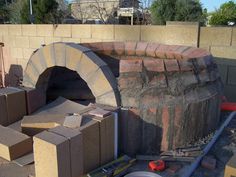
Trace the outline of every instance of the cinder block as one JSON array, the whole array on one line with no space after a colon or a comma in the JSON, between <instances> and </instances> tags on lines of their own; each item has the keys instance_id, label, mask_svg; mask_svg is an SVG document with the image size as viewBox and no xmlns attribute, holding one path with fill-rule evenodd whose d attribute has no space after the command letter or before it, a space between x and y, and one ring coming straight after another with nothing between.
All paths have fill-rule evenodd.
<instances>
[{"instance_id":1,"label":"cinder block","mask_svg":"<svg viewBox=\"0 0 236 177\"><path fill-rule=\"evenodd\" d=\"M83 54L82 52L76 49L69 46L66 46L66 67L72 70L77 70L77 68L80 64L80 61L82 60L80 60Z\"/></svg>"},{"instance_id":2,"label":"cinder block","mask_svg":"<svg viewBox=\"0 0 236 177\"><path fill-rule=\"evenodd\" d=\"M57 134L50 132L45 131L33 137L34 144L34 148L33 146L34 151L35 171L36 176L39 177L70 177L71 175L70 153L70 149L69 140L66 138Z\"/></svg>"},{"instance_id":3,"label":"cinder block","mask_svg":"<svg viewBox=\"0 0 236 177\"><path fill-rule=\"evenodd\" d=\"M10 161L18 158L32 151L33 147L32 146L32 141L30 137L14 130L6 127L0 126L0 133L1 131L0 138L0 156Z\"/></svg>"},{"instance_id":4,"label":"cinder block","mask_svg":"<svg viewBox=\"0 0 236 177\"><path fill-rule=\"evenodd\" d=\"M131 72L142 72L143 67L142 62L142 60L134 59L132 60L120 60L120 73Z\"/></svg>"},{"instance_id":5,"label":"cinder block","mask_svg":"<svg viewBox=\"0 0 236 177\"><path fill-rule=\"evenodd\" d=\"M71 37L71 25L67 24L65 25L58 25L54 27L54 37Z\"/></svg>"},{"instance_id":6,"label":"cinder block","mask_svg":"<svg viewBox=\"0 0 236 177\"><path fill-rule=\"evenodd\" d=\"M22 25L22 30L23 36L36 36L36 25Z\"/></svg>"},{"instance_id":7,"label":"cinder block","mask_svg":"<svg viewBox=\"0 0 236 177\"><path fill-rule=\"evenodd\" d=\"M62 38L62 42L66 42L79 43L81 42L80 38Z\"/></svg>"},{"instance_id":8,"label":"cinder block","mask_svg":"<svg viewBox=\"0 0 236 177\"><path fill-rule=\"evenodd\" d=\"M56 127L63 124L65 117L64 115L55 114L53 115L40 115L24 116L24 117L21 123L22 131L24 133L30 136L33 136L45 130Z\"/></svg>"},{"instance_id":9,"label":"cinder block","mask_svg":"<svg viewBox=\"0 0 236 177\"><path fill-rule=\"evenodd\" d=\"M36 25L37 35L38 36L53 37L53 32L54 28L53 30L53 25L52 25L46 24L48 25Z\"/></svg>"},{"instance_id":10,"label":"cinder block","mask_svg":"<svg viewBox=\"0 0 236 177\"><path fill-rule=\"evenodd\" d=\"M5 35L9 35L8 25L6 25L2 24L1 26L0 24L0 35L5 36Z\"/></svg>"},{"instance_id":11,"label":"cinder block","mask_svg":"<svg viewBox=\"0 0 236 177\"><path fill-rule=\"evenodd\" d=\"M103 118L101 117L93 117L93 120L95 120L99 122L100 132L100 166L101 166L113 160L114 160L114 117L112 114Z\"/></svg>"},{"instance_id":12,"label":"cinder block","mask_svg":"<svg viewBox=\"0 0 236 177\"><path fill-rule=\"evenodd\" d=\"M102 39L98 39L88 38L81 38L81 43L89 43L102 42Z\"/></svg>"},{"instance_id":13,"label":"cinder block","mask_svg":"<svg viewBox=\"0 0 236 177\"><path fill-rule=\"evenodd\" d=\"M16 36L15 39L15 46L21 48L29 48L29 38L25 36Z\"/></svg>"},{"instance_id":14,"label":"cinder block","mask_svg":"<svg viewBox=\"0 0 236 177\"><path fill-rule=\"evenodd\" d=\"M5 98L5 96L1 95L0 96L0 106L1 104L0 109L1 114L0 117L0 125L8 125L8 117L7 106Z\"/></svg>"},{"instance_id":15,"label":"cinder block","mask_svg":"<svg viewBox=\"0 0 236 177\"><path fill-rule=\"evenodd\" d=\"M31 37L30 36L29 41L30 48L34 48L37 49L41 47L41 46L45 44L44 39L43 37Z\"/></svg>"},{"instance_id":16,"label":"cinder block","mask_svg":"<svg viewBox=\"0 0 236 177\"><path fill-rule=\"evenodd\" d=\"M22 26L20 25L8 25L9 33L9 35L15 36L19 36L22 35Z\"/></svg>"},{"instance_id":17,"label":"cinder block","mask_svg":"<svg viewBox=\"0 0 236 177\"><path fill-rule=\"evenodd\" d=\"M91 25L92 31L92 38L97 39L107 40L110 39L114 39L114 25Z\"/></svg>"},{"instance_id":18,"label":"cinder block","mask_svg":"<svg viewBox=\"0 0 236 177\"><path fill-rule=\"evenodd\" d=\"M15 47L16 40L15 36L10 36L4 35L3 37L3 41L5 46Z\"/></svg>"},{"instance_id":19,"label":"cinder block","mask_svg":"<svg viewBox=\"0 0 236 177\"><path fill-rule=\"evenodd\" d=\"M83 119L82 126L77 130L80 130L82 134L83 138L83 157L84 169L84 173L87 173L99 167L100 165L100 148L99 135L99 123L96 121L89 118L84 117Z\"/></svg>"},{"instance_id":20,"label":"cinder block","mask_svg":"<svg viewBox=\"0 0 236 177\"><path fill-rule=\"evenodd\" d=\"M236 155L232 156L231 158L228 162L225 167L224 176L225 177L233 177L236 173Z\"/></svg>"},{"instance_id":21,"label":"cinder block","mask_svg":"<svg viewBox=\"0 0 236 177\"><path fill-rule=\"evenodd\" d=\"M231 59L236 59L236 47L234 46L211 46L211 52L214 57L224 58Z\"/></svg>"},{"instance_id":22,"label":"cinder block","mask_svg":"<svg viewBox=\"0 0 236 177\"><path fill-rule=\"evenodd\" d=\"M66 66L66 47L65 43L55 43L53 44L54 50L56 61L56 66L62 66L62 67Z\"/></svg>"},{"instance_id":23,"label":"cinder block","mask_svg":"<svg viewBox=\"0 0 236 177\"><path fill-rule=\"evenodd\" d=\"M79 38L91 38L91 25L71 25L72 29L72 38L76 37Z\"/></svg>"},{"instance_id":24,"label":"cinder block","mask_svg":"<svg viewBox=\"0 0 236 177\"><path fill-rule=\"evenodd\" d=\"M70 155L69 153L70 158L71 172L71 177L78 177L83 175L83 143L82 145L83 139L82 134L78 130L67 128L62 126L58 126L58 127L51 129L49 129L49 131L57 134L67 138L69 140L70 146Z\"/></svg>"},{"instance_id":25,"label":"cinder block","mask_svg":"<svg viewBox=\"0 0 236 177\"><path fill-rule=\"evenodd\" d=\"M15 58L23 58L23 49L21 48L13 48L12 46L11 51L11 56Z\"/></svg>"},{"instance_id":26,"label":"cinder block","mask_svg":"<svg viewBox=\"0 0 236 177\"><path fill-rule=\"evenodd\" d=\"M3 114L0 114L0 118L1 122L5 122L1 125L8 125L13 123L21 119L22 119L22 117L26 115L26 105L25 94L23 90L16 88L11 87L7 87L7 88L0 89L0 99L2 103L1 106L3 110ZM7 119L7 123L6 121Z\"/></svg>"},{"instance_id":27,"label":"cinder block","mask_svg":"<svg viewBox=\"0 0 236 177\"><path fill-rule=\"evenodd\" d=\"M62 38L58 37L44 37L44 39L45 45L46 45L57 42L61 42L62 40ZM63 42L64 42L64 41L63 40Z\"/></svg>"},{"instance_id":28,"label":"cinder block","mask_svg":"<svg viewBox=\"0 0 236 177\"><path fill-rule=\"evenodd\" d=\"M46 93L43 91L39 89L23 87L20 88L25 91L26 98L27 112L28 115L31 114L46 104ZM36 100L38 101L35 101Z\"/></svg>"},{"instance_id":29,"label":"cinder block","mask_svg":"<svg viewBox=\"0 0 236 177\"><path fill-rule=\"evenodd\" d=\"M25 48L23 48L23 58L27 60L30 58L33 53L34 53L35 49Z\"/></svg>"},{"instance_id":30,"label":"cinder block","mask_svg":"<svg viewBox=\"0 0 236 177\"><path fill-rule=\"evenodd\" d=\"M163 26L146 26L142 25L141 28L141 41L148 41L152 42L165 43L165 28L167 27Z\"/></svg>"},{"instance_id":31,"label":"cinder block","mask_svg":"<svg viewBox=\"0 0 236 177\"><path fill-rule=\"evenodd\" d=\"M140 29L141 27L139 25L135 26L119 25L115 25L115 40L118 41L140 41Z\"/></svg>"},{"instance_id":32,"label":"cinder block","mask_svg":"<svg viewBox=\"0 0 236 177\"><path fill-rule=\"evenodd\" d=\"M226 27L201 27L200 32L200 46L208 44L209 45L219 45L230 46L231 42L231 40L232 28Z\"/></svg>"},{"instance_id":33,"label":"cinder block","mask_svg":"<svg viewBox=\"0 0 236 177\"><path fill-rule=\"evenodd\" d=\"M232 37L232 46L236 46L236 28L231 29L233 30Z\"/></svg>"}]
</instances>

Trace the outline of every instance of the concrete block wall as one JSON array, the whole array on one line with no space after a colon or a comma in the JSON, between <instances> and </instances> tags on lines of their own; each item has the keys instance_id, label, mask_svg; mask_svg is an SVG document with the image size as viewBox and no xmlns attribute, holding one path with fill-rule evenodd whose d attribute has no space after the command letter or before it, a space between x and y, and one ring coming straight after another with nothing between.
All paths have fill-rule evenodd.
<instances>
[{"instance_id":1,"label":"concrete block wall","mask_svg":"<svg viewBox=\"0 0 236 177\"><path fill-rule=\"evenodd\" d=\"M222 80L224 84L224 91L225 95L229 101L236 101L236 94L234 91L236 88L236 76L235 78L236 72L236 28L234 27L201 27L200 31L199 42L199 47L207 50L211 52L214 57L219 69Z\"/></svg>"}]
</instances>

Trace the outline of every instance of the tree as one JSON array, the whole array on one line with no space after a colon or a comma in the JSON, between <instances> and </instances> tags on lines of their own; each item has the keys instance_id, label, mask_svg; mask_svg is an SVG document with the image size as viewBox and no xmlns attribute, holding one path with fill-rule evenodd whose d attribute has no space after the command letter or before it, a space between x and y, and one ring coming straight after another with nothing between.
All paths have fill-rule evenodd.
<instances>
[{"instance_id":1,"label":"tree","mask_svg":"<svg viewBox=\"0 0 236 177\"><path fill-rule=\"evenodd\" d=\"M201 3L197 0L155 0L152 5L151 8L152 20L154 24L158 24L163 25L168 21L175 21L173 20L180 21L195 21L203 23L205 21L205 17L203 11Z\"/></svg>"},{"instance_id":2,"label":"tree","mask_svg":"<svg viewBox=\"0 0 236 177\"><path fill-rule=\"evenodd\" d=\"M9 18L8 13L9 15L7 7L8 3L8 1L4 0L0 0L0 22L1 24L1 20L4 24L7 20L8 21Z\"/></svg>"},{"instance_id":3,"label":"tree","mask_svg":"<svg viewBox=\"0 0 236 177\"><path fill-rule=\"evenodd\" d=\"M17 0L15 1L8 6L9 15L9 19L10 23L18 24L21 23L21 15L22 9L27 0Z\"/></svg>"},{"instance_id":4,"label":"tree","mask_svg":"<svg viewBox=\"0 0 236 177\"><path fill-rule=\"evenodd\" d=\"M212 25L229 25L230 22L234 24L236 23L236 3L233 1L228 1L230 2L223 3L218 10L217 8L216 11L211 14L211 19L210 17L209 24Z\"/></svg>"},{"instance_id":5,"label":"tree","mask_svg":"<svg viewBox=\"0 0 236 177\"><path fill-rule=\"evenodd\" d=\"M37 24L60 23L61 21L62 12L59 8L58 10L58 2L57 4L56 0L32 0L33 9L34 21ZM27 0L24 4L21 10L21 23L30 23L29 5L29 1Z\"/></svg>"}]
</instances>

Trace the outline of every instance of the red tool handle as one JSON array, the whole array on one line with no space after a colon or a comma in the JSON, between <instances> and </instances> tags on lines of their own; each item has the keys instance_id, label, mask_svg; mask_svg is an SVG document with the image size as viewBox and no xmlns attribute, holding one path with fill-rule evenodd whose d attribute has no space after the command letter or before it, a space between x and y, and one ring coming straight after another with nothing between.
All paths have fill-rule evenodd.
<instances>
[{"instance_id":1,"label":"red tool handle","mask_svg":"<svg viewBox=\"0 0 236 177\"><path fill-rule=\"evenodd\" d=\"M149 162L149 168L153 171L161 171L165 170L165 162L162 160L156 160L158 161L153 161Z\"/></svg>"}]
</instances>

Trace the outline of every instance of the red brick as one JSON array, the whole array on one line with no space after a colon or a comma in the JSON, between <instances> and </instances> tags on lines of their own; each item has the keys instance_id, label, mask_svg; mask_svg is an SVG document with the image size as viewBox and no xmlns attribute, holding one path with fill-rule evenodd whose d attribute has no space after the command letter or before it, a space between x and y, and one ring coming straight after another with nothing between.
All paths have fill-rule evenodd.
<instances>
[{"instance_id":1,"label":"red brick","mask_svg":"<svg viewBox=\"0 0 236 177\"><path fill-rule=\"evenodd\" d=\"M201 162L201 166L208 169L213 170L216 168L216 159L212 157L208 156L207 156L203 157L203 158Z\"/></svg>"},{"instance_id":2,"label":"red brick","mask_svg":"<svg viewBox=\"0 0 236 177\"><path fill-rule=\"evenodd\" d=\"M143 67L142 64L142 60L121 60L120 63L120 73L129 72L142 72Z\"/></svg>"},{"instance_id":3,"label":"red brick","mask_svg":"<svg viewBox=\"0 0 236 177\"><path fill-rule=\"evenodd\" d=\"M136 51L136 55L139 56L145 56L146 54L146 50L148 43L146 42L138 42L137 44Z\"/></svg>"},{"instance_id":4,"label":"red brick","mask_svg":"<svg viewBox=\"0 0 236 177\"><path fill-rule=\"evenodd\" d=\"M175 110L174 127L175 125L175 136L173 144L173 147L174 149L177 148L180 140L179 137L180 139L180 133L182 121L181 123L182 114L182 110L183 111L181 106L180 105L176 105Z\"/></svg>"},{"instance_id":5,"label":"red brick","mask_svg":"<svg viewBox=\"0 0 236 177\"><path fill-rule=\"evenodd\" d=\"M155 52L158 47L160 44L153 43L149 43L146 49L146 56L152 57L156 57L156 56Z\"/></svg>"},{"instance_id":6,"label":"red brick","mask_svg":"<svg viewBox=\"0 0 236 177\"><path fill-rule=\"evenodd\" d=\"M165 59L166 57L166 52L167 52L169 47L167 46L169 45L159 45L158 49L157 47L155 54L156 52L156 57L159 58Z\"/></svg>"},{"instance_id":7,"label":"red brick","mask_svg":"<svg viewBox=\"0 0 236 177\"><path fill-rule=\"evenodd\" d=\"M211 54L207 51L203 49L197 48L197 49L193 51L189 54L187 55L192 58L197 58L209 55Z\"/></svg>"},{"instance_id":8,"label":"red brick","mask_svg":"<svg viewBox=\"0 0 236 177\"><path fill-rule=\"evenodd\" d=\"M172 72L179 71L179 68L178 63L176 59L167 59L169 60L164 60L166 69L167 71Z\"/></svg>"},{"instance_id":9,"label":"red brick","mask_svg":"<svg viewBox=\"0 0 236 177\"><path fill-rule=\"evenodd\" d=\"M193 57L190 56L191 53L197 49L198 48L191 47L189 48L182 53L184 59L188 59Z\"/></svg>"},{"instance_id":10,"label":"red brick","mask_svg":"<svg viewBox=\"0 0 236 177\"><path fill-rule=\"evenodd\" d=\"M93 51L103 51L103 46L101 42L96 42L98 43L90 43L88 44L90 49Z\"/></svg>"},{"instance_id":11,"label":"red brick","mask_svg":"<svg viewBox=\"0 0 236 177\"><path fill-rule=\"evenodd\" d=\"M136 51L136 47L137 43L135 42L126 42L125 45L125 51L126 55L135 55Z\"/></svg>"},{"instance_id":12,"label":"red brick","mask_svg":"<svg viewBox=\"0 0 236 177\"><path fill-rule=\"evenodd\" d=\"M150 87L154 86L160 88L166 88L167 87L167 83L166 76L163 74L159 74L161 75L155 76L153 77L149 83L149 86L152 86Z\"/></svg>"},{"instance_id":13,"label":"red brick","mask_svg":"<svg viewBox=\"0 0 236 177\"><path fill-rule=\"evenodd\" d=\"M141 77L135 76L130 76L128 77L120 77L118 81L119 86L121 89L132 88L142 88L143 84L143 81Z\"/></svg>"},{"instance_id":14,"label":"red brick","mask_svg":"<svg viewBox=\"0 0 236 177\"><path fill-rule=\"evenodd\" d=\"M193 69L193 64L191 60L187 59L180 59L182 60L178 60L178 61L180 68L181 71L192 71Z\"/></svg>"},{"instance_id":15,"label":"red brick","mask_svg":"<svg viewBox=\"0 0 236 177\"><path fill-rule=\"evenodd\" d=\"M156 115L157 113L157 108L149 108L148 110L151 114Z\"/></svg>"},{"instance_id":16,"label":"red brick","mask_svg":"<svg viewBox=\"0 0 236 177\"><path fill-rule=\"evenodd\" d=\"M174 45L169 45L169 46L166 53L166 57L169 59L174 59L176 56L175 52L179 47L180 49L180 46Z\"/></svg>"},{"instance_id":17,"label":"red brick","mask_svg":"<svg viewBox=\"0 0 236 177\"><path fill-rule=\"evenodd\" d=\"M113 53L114 45L113 47L113 42L106 42L102 44L103 48L103 54L110 55Z\"/></svg>"},{"instance_id":18,"label":"red brick","mask_svg":"<svg viewBox=\"0 0 236 177\"><path fill-rule=\"evenodd\" d=\"M163 107L162 112L162 135L161 150L163 151L167 151L169 147L168 136L168 132L170 121L170 117L168 109L168 107Z\"/></svg>"},{"instance_id":19,"label":"red brick","mask_svg":"<svg viewBox=\"0 0 236 177\"><path fill-rule=\"evenodd\" d=\"M125 43L123 42L114 42L114 50L115 54L120 55L124 55L125 51Z\"/></svg>"},{"instance_id":20,"label":"red brick","mask_svg":"<svg viewBox=\"0 0 236 177\"><path fill-rule=\"evenodd\" d=\"M164 63L162 59L149 59L147 60L143 60L145 68L149 71L158 72L164 72L165 70Z\"/></svg>"},{"instance_id":21,"label":"red brick","mask_svg":"<svg viewBox=\"0 0 236 177\"><path fill-rule=\"evenodd\" d=\"M160 102L160 100L158 96L151 95L145 94L147 95L142 96L141 100L141 104L146 107L149 107L155 105L159 102Z\"/></svg>"}]
</instances>

